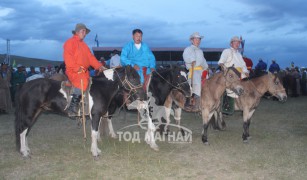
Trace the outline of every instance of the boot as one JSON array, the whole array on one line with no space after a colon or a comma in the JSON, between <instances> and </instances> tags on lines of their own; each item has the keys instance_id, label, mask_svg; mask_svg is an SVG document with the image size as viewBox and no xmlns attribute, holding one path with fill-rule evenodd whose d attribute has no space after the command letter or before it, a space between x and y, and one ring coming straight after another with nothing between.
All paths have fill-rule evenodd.
<instances>
[{"instance_id":1,"label":"boot","mask_svg":"<svg viewBox=\"0 0 307 180\"><path fill-rule=\"evenodd\" d=\"M222 108L222 112L223 114L232 115L234 112L234 98L230 97L226 95L225 94L223 103Z\"/></svg>"},{"instance_id":2,"label":"boot","mask_svg":"<svg viewBox=\"0 0 307 180\"><path fill-rule=\"evenodd\" d=\"M68 111L68 115L71 116L77 116L79 111L79 106L81 98L81 95L79 95L73 94L72 97L70 105L67 110Z\"/></svg>"},{"instance_id":3,"label":"boot","mask_svg":"<svg viewBox=\"0 0 307 180\"><path fill-rule=\"evenodd\" d=\"M200 111L200 96L199 96L195 94L193 94L191 98L187 98L184 108L184 110L188 111L189 112L196 112Z\"/></svg>"}]
</instances>

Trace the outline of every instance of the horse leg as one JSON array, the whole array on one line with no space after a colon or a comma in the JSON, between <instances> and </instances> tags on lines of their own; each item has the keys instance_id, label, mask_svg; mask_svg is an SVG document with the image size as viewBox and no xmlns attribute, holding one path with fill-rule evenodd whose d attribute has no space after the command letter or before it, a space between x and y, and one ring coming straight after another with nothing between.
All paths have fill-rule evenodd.
<instances>
[{"instance_id":1,"label":"horse leg","mask_svg":"<svg viewBox=\"0 0 307 180\"><path fill-rule=\"evenodd\" d=\"M91 136L91 141L92 139L91 146L91 150L92 154L94 157L98 157L101 153L101 151L98 147L97 143L98 137L98 128L101 118L102 114L100 113L93 113L92 119Z\"/></svg>"},{"instance_id":2,"label":"horse leg","mask_svg":"<svg viewBox=\"0 0 307 180\"><path fill-rule=\"evenodd\" d=\"M114 131L112 123L112 119L111 118L107 118L109 131L109 136L112 138L116 139L117 137Z\"/></svg>"},{"instance_id":3,"label":"horse leg","mask_svg":"<svg viewBox=\"0 0 307 180\"><path fill-rule=\"evenodd\" d=\"M184 131L181 127L180 125L181 121L181 119L182 109L179 107L178 107L174 109L174 118L179 129L183 137L184 135L185 137L185 132Z\"/></svg>"},{"instance_id":4,"label":"horse leg","mask_svg":"<svg viewBox=\"0 0 307 180\"><path fill-rule=\"evenodd\" d=\"M98 128L97 137L97 141L101 141L101 130L102 126L101 128L102 125L101 125L104 117L102 117L104 116L100 117Z\"/></svg>"},{"instance_id":5,"label":"horse leg","mask_svg":"<svg viewBox=\"0 0 307 180\"><path fill-rule=\"evenodd\" d=\"M20 106L19 104L16 108L15 130L16 136L16 145L23 157L29 157L30 153L30 149L29 149L27 137L29 132L30 132L31 127L33 126L37 119L37 118L41 111L41 108L36 109L35 107L32 111L26 111L29 112L34 112L29 114L35 114L32 116L27 116L24 112L24 110Z\"/></svg>"},{"instance_id":6,"label":"horse leg","mask_svg":"<svg viewBox=\"0 0 307 180\"><path fill-rule=\"evenodd\" d=\"M167 135L169 130L168 127L170 123L171 108L165 107L164 106L165 110L165 117L166 123L164 127L164 131Z\"/></svg>"},{"instance_id":7,"label":"horse leg","mask_svg":"<svg viewBox=\"0 0 307 180\"><path fill-rule=\"evenodd\" d=\"M211 123L214 130L220 130L221 128L219 126L218 112L216 111L215 110L211 119L210 118L210 123Z\"/></svg>"},{"instance_id":8,"label":"horse leg","mask_svg":"<svg viewBox=\"0 0 307 180\"><path fill-rule=\"evenodd\" d=\"M255 110L255 109L251 111L250 111L246 109L244 110L243 111L243 131L242 138L244 143L247 143L249 138L250 138L249 132L250 120Z\"/></svg>"},{"instance_id":9,"label":"horse leg","mask_svg":"<svg viewBox=\"0 0 307 180\"><path fill-rule=\"evenodd\" d=\"M206 110L202 110L203 127L202 141L205 145L209 145L208 140L208 134L207 130L208 130L209 121L211 118L213 114L213 112L210 112Z\"/></svg>"}]
</instances>

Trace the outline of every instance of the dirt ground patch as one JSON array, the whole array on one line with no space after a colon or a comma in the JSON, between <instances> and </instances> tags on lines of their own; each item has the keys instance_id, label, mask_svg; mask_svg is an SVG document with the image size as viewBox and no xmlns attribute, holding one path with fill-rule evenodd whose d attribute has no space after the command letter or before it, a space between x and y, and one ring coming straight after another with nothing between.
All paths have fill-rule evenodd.
<instances>
[{"instance_id":1,"label":"dirt ground patch","mask_svg":"<svg viewBox=\"0 0 307 180\"><path fill-rule=\"evenodd\" d=\"M14 125L14 114L0 115L0 179L177 179L307 179L307 110L307 97L299 97L297 98L289 98L287 102L283 104L270 100L262 99L261 103L252 119L250 130L252 138L248 144L242 143L242 117L240 112L236 112L234 115L225 117L227 125L226 131L216 131L209 129L208 133L210 145L206 146L201 142L202 121L199 116L184 112L181 124L192 131L192 143L179 143L157 142L160 148L158 152L152 150L143 140L139 143L126 142L104 136L98 146L102 151L100 158L96 162L92 157L90 151L90 123L87 121L87 132L88 140L84 143L82 129L78 128L77 123L65 117L49 113L42 114L30 132L28 140L32 155L32 159L23 159L15 148ZM127 125L136 123L136 114L128 112L126 121L122 115L114 118L114 127L116 131ZM141 132L145 133L140 128L136 128Z\"/></svg>"}]
</instances>

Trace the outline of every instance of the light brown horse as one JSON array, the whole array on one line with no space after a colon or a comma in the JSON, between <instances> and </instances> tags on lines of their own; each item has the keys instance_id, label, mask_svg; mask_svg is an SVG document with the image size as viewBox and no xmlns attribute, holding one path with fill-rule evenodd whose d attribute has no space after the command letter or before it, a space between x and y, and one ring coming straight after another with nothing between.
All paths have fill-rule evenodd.
<instances>
[{"instance_id":1,"label":"light brown horse","mask_svg":"<svg viewBox=\"0 0 307 180\"><path fill-rule=\"evenodd\" d=\"M285 90L280 79L279 80L278 76L269 72L269 73L261 76L246 80L242 81L241 84L242 85L244 89L244 93L242 95L235 99L235 110L243 111L243 132L242 139L243 137L243 142L248 142L249 137L250 139L249 129L251 118L260 102L262 96L267 92L268 92L279 99L279 101L284 102L287 100L287 95ZM222 124L225 124L224 119L220 118Z\"/></svg>"},{"instance_id":2,"label":"light brown horse","mask_svg":"<svg viewBox=\"0 0 307 180\"><path fill-rule=\"evenodd\" d=\"M242 87L240 83L240 74L235 68L231 67L229 68L224 68L223 72L218 73L206 81L202 87L201 94L201 108L198 112L202 112L203 126L204 130L203 132L202 141L206 144L208 144L207 137L207 131L210 119L219 106L221 97L226 89L227 88L233 90L236 94L240 95L244 92ZM175 119L178 125L180 125L181 108L182 110L186 99L184 95L178 91L173 90L167 99L165 107L171 108L173 102L180 107L175 108Z\"/></svg>"},{"instance_id":3,"label":"light brown horse","mask_svg":"<svg viewBox=\"0 0 307 180\"><path fill-rule=\"evenodd\" d=\"M203 127L202 142L205 144L209 144L208 141L208 134L207 129L208 131L209 122L212 116L220 106L220 101L222 96L226 89L226 88L231 90L237 94L239 96L243 94L245 90L241 83L240 77L241 77L240 73L233 67L229 67L231 68L222 68L224 69L222 73L218 73L213 76L212 78L208 79L202 87L201 94L201 111L203 123Z\"/></svg>"}]
</instances>

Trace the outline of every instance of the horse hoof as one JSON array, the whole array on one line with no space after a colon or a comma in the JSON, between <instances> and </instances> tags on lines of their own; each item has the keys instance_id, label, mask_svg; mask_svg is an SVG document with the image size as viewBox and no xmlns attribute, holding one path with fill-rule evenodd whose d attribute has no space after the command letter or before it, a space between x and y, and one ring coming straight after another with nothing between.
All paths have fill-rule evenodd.
<instances>
[{"instance_id":1,"label":"horse hoof","mask_svg":"<svg viewBox=\"0 0 307 180\"><path fill-rule=\"evenodd\" d=\"M117 139L119 138L115 135L111 135L109 136L113 139Z\"/></svg>"},{"instance_id":2,"label":"horse hoof","mask_svg":"<svg viewBox=\"0 0 307 180\"><path fill-rule=\"evenodd\" d=\"M247 139L248 140L252 139L252 136L248 136Z\"/></svg>"},{"instance_id":3,"label":"horse hoof","mask_svg":"<svg viewBox=\"0 0 307 180\"><path fill-rule=\"evenodd\" d=\"M99 159L99 156L95 156L92 158L96 161L100 160Z\"/></svg>"},{"instance_id":4,"label":"horse hoof","mask_svg":"<svg viewBox=\"0 0 307 180\"><path fill-rule=\"evenodd\" d=\"M248 144L248 140L246 139L247 140L243 140L244 145L245 144Z\"/></svg>"},{"instance_id":5,"label":"horse hoof","mask_svg":"<svg viewBox=\"0 0 307 180\"><path fill-rule=\"evenodd\" d=\"M210 145L208 141L207 142L203 142L203 144L207 146Z\"/></svg>"},{"instance_id":6,"label":"horse hoof","mask_svg":"<svg viewBox=\"0 0 307 180\"><path fill-rule=\"evenodd\" d=\"M26 160L27 159L31 159L31 155L30 154L26 155L22 154L22 158Z\"/></svg>"},{"instance_id":7,"label":"horse hoof","mask_svg":"<svg viewBox=\"0 0 307 180\"><path fill-rule=\"evenodd\" d=\"M159 151L159 147L157 145L154 145L150 146L154 151Z\"/></svg>"}]
</instances>

